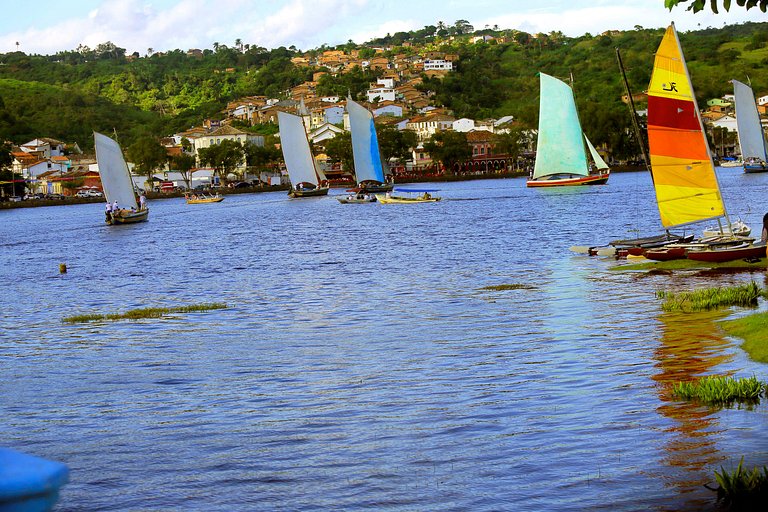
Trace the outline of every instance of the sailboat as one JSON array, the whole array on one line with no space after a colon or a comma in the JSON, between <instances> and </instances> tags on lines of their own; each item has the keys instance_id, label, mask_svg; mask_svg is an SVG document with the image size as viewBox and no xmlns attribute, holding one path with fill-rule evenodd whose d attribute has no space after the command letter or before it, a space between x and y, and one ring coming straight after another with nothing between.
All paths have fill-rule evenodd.
<instances>
[{"instance_id":1,"label":"sailboat","mask_svg":"<svg viewBox=\"0 0 768 512\"><path fill-rule=\"evenodd\" d=\"M385 182L384 174L373 116L369 110L348 97L347 102L347 109L349 116L355 172L358 189L365 192L385 192L393 189L393 185Z\"/></svg>"},{"instance_id":2,"label":"sailboat","mask_svg":"<svg viewBox=\"0 0 768 512\"><path fill-rule=\"evenodd\" d=\"M145 205L138 204L135 188L128 168L119 145L116 141L102 134L94 132L94 137L97 161L103 189L108 206L105 219L107 224L124 224L141 222L147 220L149 211ZM117 211L110 205L118 205Z\"/></svg>"},{"instance_id":3,"label":"sailboat","mask_svg":"<svg viewBox=\"0 0 768 512\"><path fill-rule=\"evenodd\" d=\"M704 251L711 254L706 261L725 261L732 256L728 251L722 251L723 246L751 246L752 239L736 236L724 204L711 153L706 137L690 78L674 24L670 24L657 51L648 92L648 134L652 175L662 224L667 230L705 221L717 221L722 235L699 240L678 253L680 257L689 256L693 259L702 259L691 255ZM661 251L667 259L666 249Z\"/></svg>"},{"instance_id":4,"label":"sailboat","mask_svg":"<svg viewBox=\"0 0 768 512\"><path fill-rule=\"evenodd\" d=\"M734 87L737 131L742 156L743 168L746 173L768 172L768 151L764 134L753 91L750 86L736 80L732 80Z\"/></svg>"},{"instance_id":5,"label":"sailboat","mask_svg":"<svg viewBox=\"0 0 768 512\"><path fill-rule=\"evenodd\" d=\"M311 151L303 120L300 116L286 112L278 111L278 120L282 151L291 183L291 189L288 197L307 197L328 195L329 187L324 184L324 179L317 166Z\"/></svg>"},{"instance_id":6,"label":"sailboat","mask_svg":"<svg viewBox=\"0 0 768 512\"><path fill-rule=\"evenodd\" d=\"M527 187L542 187L605 184L609 177L610 169L583 132L579 120L572 89L562 81L540 72L540 108L537 151L533 174L527 182ZM596 169L591 171L585 147L585 142Z\"/></svg>"}]
</instances>

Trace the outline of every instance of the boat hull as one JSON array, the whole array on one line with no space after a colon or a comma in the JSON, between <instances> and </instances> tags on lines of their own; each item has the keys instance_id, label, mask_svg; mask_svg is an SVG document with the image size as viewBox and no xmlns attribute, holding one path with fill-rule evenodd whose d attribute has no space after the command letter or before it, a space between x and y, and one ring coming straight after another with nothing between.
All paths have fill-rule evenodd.
<instances>
[{"instance_id":1,"label":"boat hull","mask_svg":"<svg viewBox=\"0 0 768 512\"><path fill-rule=\"evenodd\" d=\"M149 212L148 208L134 212L127 210L120 210L117 214L109 213L106 216L105 222L109 225L128 224L137 223L147 221Z\"/></svg>"},{"instance_id":2,"label":"boat hull","mask_svg":"<svg viewBox=\"0 0 768 512\"><path fill-rule=\"evenodd\" d=\"M442 198L436 197L427 198L419 197L411 197L393 196L387 197L383 195L375 195L378 201L383 204L395 204L399 203L402 204L421 203L438 202Z\"/></svg>"},{"instance_id":3,"label":"boat hull","mask_svg":"<svg viewBox=\"0 0 768 512\"><path fill-rule=\"evenodd\" d=\"M741 245L735 246L716 247L699 250L689 250L687 253L687 258L692 260L713 263L718 263L731 261L741 259L749 259L766 257L766 244L752 244L746 243Z\"/></svg>"},{"instance_id":4,"label":"boat hull","mask_svg":"<svg viewBox=\"0 0 768 512\"><path fill-rule=\"evenodd\" d=\"M646 259L657 261L667 261L681 259L685 259L687 254L687 249L684 247L658 247L660 248L645 249L642 254Z\"/></svg>"},{"instance_id":5,"label":"boat hull","mask_svg":"<svg viewBox=\"0 0 768 512\"><path fill-rule=\"evenodd\" d=\"M296 198L311 197L326 196L329 191L329 187L317 187L319 188L304 190L291 190L288 194L289 197Z\"/></svg>"},{"instance_id":6,"label":"boat hull","mask_svg":"<svg viewBox=\"0 0 768 512\"><path fill-rule=\"evenodd\" d=\"M609 173L602 173L593 175L570 178L561 178L549 179L545 178L528 180L526 183L527 187L544 187L567 186L594 185L599 185L606 184L609 177Z\"/></svg>"},{"instance_id":7,"label":"boat hull","mask_svg":"<svg viewBox=\"0 0 768 512\"><path fill-rule=\"evenodd\" d=\"M768 172L768 165L764 164L744 164L744 173L757 173Z\"/></svg>"},{"instance_id":8,"label":"boat hull","mask_svg":"<svg viewBox=\"0 0 768 512\"><path fill-rule=\"evenodd\" d=\"M202 198L195 199L189 198L185 199L187 204L197 204L216 203L220 202L224 200L223 195L218 197Z\"/></svg>"}]
</instances>

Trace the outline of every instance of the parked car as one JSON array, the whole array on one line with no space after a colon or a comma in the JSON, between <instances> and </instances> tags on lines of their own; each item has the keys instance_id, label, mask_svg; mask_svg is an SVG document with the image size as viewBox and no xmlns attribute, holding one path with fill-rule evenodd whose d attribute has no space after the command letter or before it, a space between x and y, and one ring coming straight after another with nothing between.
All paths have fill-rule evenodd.
<instances>
[{"instance_id":1,"label":"parked car","mask_svg":"<svg viewBox=\"0 0 768 512\"><path fill-rule=\"evenodd\" d=\"M22 201L22 197L18 196L10 196L9 199L12 202L20 202Z\"/></svg>"}]
</instances>

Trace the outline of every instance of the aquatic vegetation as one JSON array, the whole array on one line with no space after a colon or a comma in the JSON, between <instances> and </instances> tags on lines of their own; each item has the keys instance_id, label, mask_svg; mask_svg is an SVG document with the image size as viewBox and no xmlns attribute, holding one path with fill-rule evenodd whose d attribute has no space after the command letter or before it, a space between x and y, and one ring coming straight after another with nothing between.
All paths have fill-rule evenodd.
<instances>
[{"instance_id":1,"label":"aquatic vegetation","mask_svg":"<svg viewBox=\"0 0 768 512\"><path fill-rule=\"evenodd\" d=\"M707 376L695 382L679 382L674 385L672 392L673 396L682 400L692 400L711 405L720 405L729 404L736 401L741 402L757 402L765 391L766 385L760 381L754 376L746 378L736 379L732 377L718 376Z\"/></svg>"},{"instance_id":2,"label":"aquatic vegetation","mask_svg":"<svg viewBox=\"0 0 768 512\"><path fill-rule=\"evenodd\" d=\"M123 313L111 314L95 314L77 315L63 318L62 321L66 323L83 323L108 320L110 321L127 320L134 320L146 318L159 318L169 314L178 313L200 312L218 309L224 309L228 306L224 303L204 303L200 304L166 308L160 307L140 308L127 311Z\"/></svg>"},{"instance_id":3,"label":"aquatic vegetation","mask_svg":"<svg viewBox=\"0 0 768 512\"><path fill-rule=\"evenodd\" d=\"M718 500L723 500L726 504L735 506L740 510L758 510L753 507L765 502L768 497L768 467L763 466L762 471L756 466L750 471L743 468L744 457L742 457L737 467L731 473L721 466L721 471L715 471L715 477L719 486L716 490L718 495Z\"/></svg>"},{"instance_id":4,"label":"aquatic vegetation","mask_svg":"<svg viewBox=\"0 0 768 512\"><path fill-rule=\"evenodd\" d=\"M740 306L744 307L757 306L758 297L765 293L754 281L748 284L731 287L721 287L704 289L686 292L677 292L656 291L656 298L664 300L661 308L665 311L704 311L729 306Z\"/></svg>"},{"instance_id":5,"label":"aquatic vegetation","mask_svg":"<svg viewBox=\"0 0 768 512\"><path fill-rule=\"evenodd\" d=\"M517 284L512 284L492 285L481 288L481 290L494 291L516 290L519 289L534 289L535 287L530 285L515 283Z\"/></svg>"},{"instance_id":6,"label":"aquatic vegetation","mask_svg":"<svg viewBox=\"0 0 768 512\"><path fill-rule=\"evenodd\" d=\"M720 324L728 335L740 338L744 340L741 346L749 355L751 359L760 362L768 363L768 313L762 312L731 320L725 321Z\"/></svg>"}]
</instances>

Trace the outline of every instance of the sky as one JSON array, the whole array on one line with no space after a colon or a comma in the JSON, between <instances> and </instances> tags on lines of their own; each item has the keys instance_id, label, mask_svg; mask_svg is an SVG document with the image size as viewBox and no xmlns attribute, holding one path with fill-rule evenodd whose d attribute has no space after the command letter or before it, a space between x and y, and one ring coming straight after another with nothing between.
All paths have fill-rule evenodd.
<instances>
[{"instance_id":1,"label":"sky","mask_svg":"<svg viewBox=\"0 0 768 512\"><path fill-rule=\"evenodd\" d=\"M607 30L630 30L637 25L647 28L665 27L674 20L679 32L751 21L768 21L768 16L755 8L748 11L733 2L730 13L713 14L709 9L695 14L686 10L686 3L670 11L664 7L664 0L423 0L416 1L374 0L66 0L39 0L30 6L16 2L5 9L0 21L0 54L19 50L29 54L51 55L61 51L74 50L82 45L92 48L108 40L131 53L147 54L149 49L158 51L214 48L214 43L234 47L236 41L269 49L284 46L307 50L326 44L332 46L352 41L359 43L400 31L416 30L441 21L451 26L456 20L467 20L477 29L497 26L502 29L516 29L531 33L559 31L572 38L587 33L595 35Z\"/></svg>"}]
</instances>

